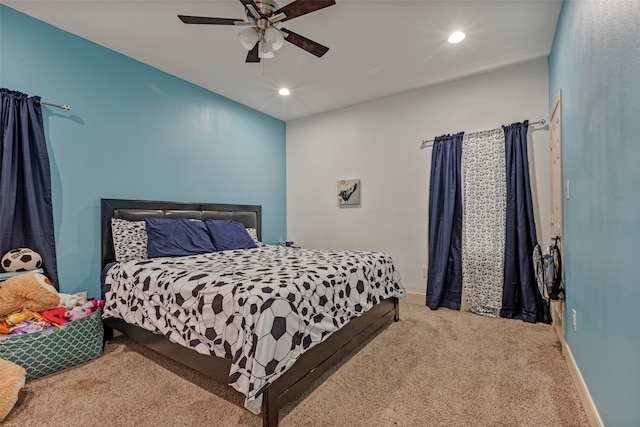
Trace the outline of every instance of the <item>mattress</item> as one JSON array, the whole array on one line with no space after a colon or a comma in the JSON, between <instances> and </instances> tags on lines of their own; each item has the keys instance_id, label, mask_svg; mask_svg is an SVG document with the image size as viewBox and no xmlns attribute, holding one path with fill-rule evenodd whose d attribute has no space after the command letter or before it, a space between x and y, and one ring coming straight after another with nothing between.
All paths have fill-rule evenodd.
<instances>
[{"instance_id":1,"label":"mattress","mask_svg":"<svg viewBox=\"0 0 640 427\"><path fill-rule=\"evenodd\" d=\"M254 249L221 251L192 256L157 258L113 264L104 275L105 300L104 317L119 318L153 332L162 334L171 341L204 354L231 359L229 385L246 396L244 406L253 413L259 414L264 390L296 361L304 351L325 340L328 336L384 299L405 296L405 291L391 256L380 252L310 250L275 246L264 246Z\"/></svg>"}]
</instances>

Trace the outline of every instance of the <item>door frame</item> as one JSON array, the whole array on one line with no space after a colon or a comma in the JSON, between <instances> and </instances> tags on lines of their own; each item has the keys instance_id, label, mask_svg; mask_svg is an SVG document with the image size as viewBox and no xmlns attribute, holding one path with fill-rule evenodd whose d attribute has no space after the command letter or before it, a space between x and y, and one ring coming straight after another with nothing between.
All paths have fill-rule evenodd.
<instances>
[{"instance_id":1,"label":"door frame","mask_svg":"<svg viewBox=\"0 0 640 427\"><path fill-rule=\"evenodd\" d=\"M566 196L563 177L562 162L562 96L561 89L557 93L549 119L550 174L550 204L551 236L549 236L551 242L556 241L561 255L564 255L564 201ZM560 339L564 341L565 330L566 308L564 298L559 300L551 300L550 309L554 327ZM561 281L564 288L564 256L561 256ZM557 142L553 141L557 135ZM558 236L558 239L553 239L554 236Z\"/></svg>"}]
</instances>

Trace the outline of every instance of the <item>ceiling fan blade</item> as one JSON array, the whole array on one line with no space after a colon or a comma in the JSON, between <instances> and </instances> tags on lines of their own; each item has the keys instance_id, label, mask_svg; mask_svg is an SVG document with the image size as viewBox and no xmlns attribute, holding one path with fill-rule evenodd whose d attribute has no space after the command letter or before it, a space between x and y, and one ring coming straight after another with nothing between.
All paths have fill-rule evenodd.
<instances>
[{"instance_id":1,"label":"ceiling fan blade","mask_svg":"<svg viewBox=\"0 0 640 427\"><path fill-rule=\"evenodd\" d=\"M245 62L250 63L259 63L260 61L258 49L259 49L259 43L256 43L254 47L249 51Z\"/></svg>"},{"instance_id":2,"label":"ceiling fan blade","mask_svg":"<svg viewBox=\"0 0 640 427\"><path fill-rule=\"evenodd\" d=\"M281 22L287 21L296 17L310 13L326 7L328 7L336 4L335 0L296 0L291 3L273 12L273 15L277 15L283 13L287 16L283 19L279 20Z\"/></svg>"},{"instance_id":3,"label":"ceiling fan blade","mask_svg":"<svg viewBox=\"0 0 640 427\"><path fill-rule=\"evenodd\" d=\"M231 19L223 18L205 17L193 16L177 15L183 23L188 24L200 24L223 25L236 25L244 23L244 21L240 19Z\"/></svg>"},{"instance_id":4,"label":"ceiling fan blade","mask_svg":"<svg viewBox=\"0 0 640 427\"><path fill-rule=\"evenodd\" d=\"M253 17L256 20L260 18L261 17L260 12L258 7L253 0L240 0L240 1Z\"/></svg>"},{"instance_id":5,"label":"ceiling fan blade","mask_svg":"<svg viewBox=\"0 0 640 427\"><path fill-rule=\"evenodd\" d=\"M285 36L285 40L297 46L318 57L322 57L329 49L329 48L289 30L284 28L281 29Z\"/></svg>"}]
</instances>

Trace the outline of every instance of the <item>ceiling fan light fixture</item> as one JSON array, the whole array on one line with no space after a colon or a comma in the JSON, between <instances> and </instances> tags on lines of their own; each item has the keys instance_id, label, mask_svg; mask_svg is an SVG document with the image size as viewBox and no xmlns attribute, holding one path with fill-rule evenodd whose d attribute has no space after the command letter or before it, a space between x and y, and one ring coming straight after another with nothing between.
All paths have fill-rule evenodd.
<instances>
[{"instance_id":1,"label":"ceiling fan light fixture","mask_svg":"<svg viewBox=\"0 0 640 427\"><path fill-rule=\"evenodd\" d=\"M248 51L245 61L247 63L260 63L262 58L275 58L274 51L281 49L286 41L319 58L326 54L329 48L323 45L285 28L278 28L281 23L325 8L336 4L336 0L293 0L283 7L279 7L277 0L239 0L245 12L246 18L242 19L181 15L177 16L184 24L215 25L242 26L247 27L238 32L238 37L241 44Z\"/></svg>"},{"instance_id":2,"label":"ceiling fan light fixture","mask_svg":"<svg viewBox=\"0 0 640 427\"><path fill-rule=\"evenodd\" d=\"M465 33L464 33L460 31L455 31L449 36L448 41L448 42L453 44L461 42L466 37Z\"/></svg>"},{"instance_id":3,"label":"ceiling fan light fixture","mask_svg":"<svg viewBox=\"0 0 640 427\"><path fill-rule=\"evenodd\" d=\"M262 59L270 59L275 57L275 55L272 47L270 43L264 39L262 39L259 43L258 53L258 57Z\"/></svg>"},{"instance_id":4,"label":"ceiling fan light fixture","mask_svg":"<svg viewBox=\"0 0 640 427\"><path fill-rule=\"evenodd\" d=\"M255 29L251 27L247 27L238 34L238 37L241 44L245 49L249 50L253 49L253 48L260 38L259 34L257 33Z\"/></svg>"},{"instance_id":5,"label":"ceiling fan light fixture","mask_svg":"<svg viewBox=\"0 0 640 427\"><path fill-rule=\"evenodd\" d=\"M273 27L270 27L265 30L264 36L265 40L271 44L273 51L276 51L283 47L285 39L281 32L277 29Z\"/></svg>"}]
</instances>

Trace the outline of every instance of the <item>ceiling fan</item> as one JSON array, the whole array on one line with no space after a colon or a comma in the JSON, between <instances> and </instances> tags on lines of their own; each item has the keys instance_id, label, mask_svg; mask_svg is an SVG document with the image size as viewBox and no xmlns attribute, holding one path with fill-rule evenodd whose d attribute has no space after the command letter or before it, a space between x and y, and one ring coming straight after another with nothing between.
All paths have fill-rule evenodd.
<instances>
[{"instance_id":1,"label":"ceiling fan","mask_svg":"<svg viewBox=\"0 0 640 427\"><path fill-rule=\"evenodd\" d=\"M189 24L227 25L243 26L247 27L239 33L240 43L249 51L245 62L252 63L259 63L261 59L274 58L274 52L283 46L285 40L318 57L322 57L329 49L329 48L285 28L280 28L280 23L318 10L336 4L335 0L296 0L280 8L274 0L240 0L244 7L246 15L246 20L208 17L177 15L183 22Z\"/></svg>"}]
</instances>

